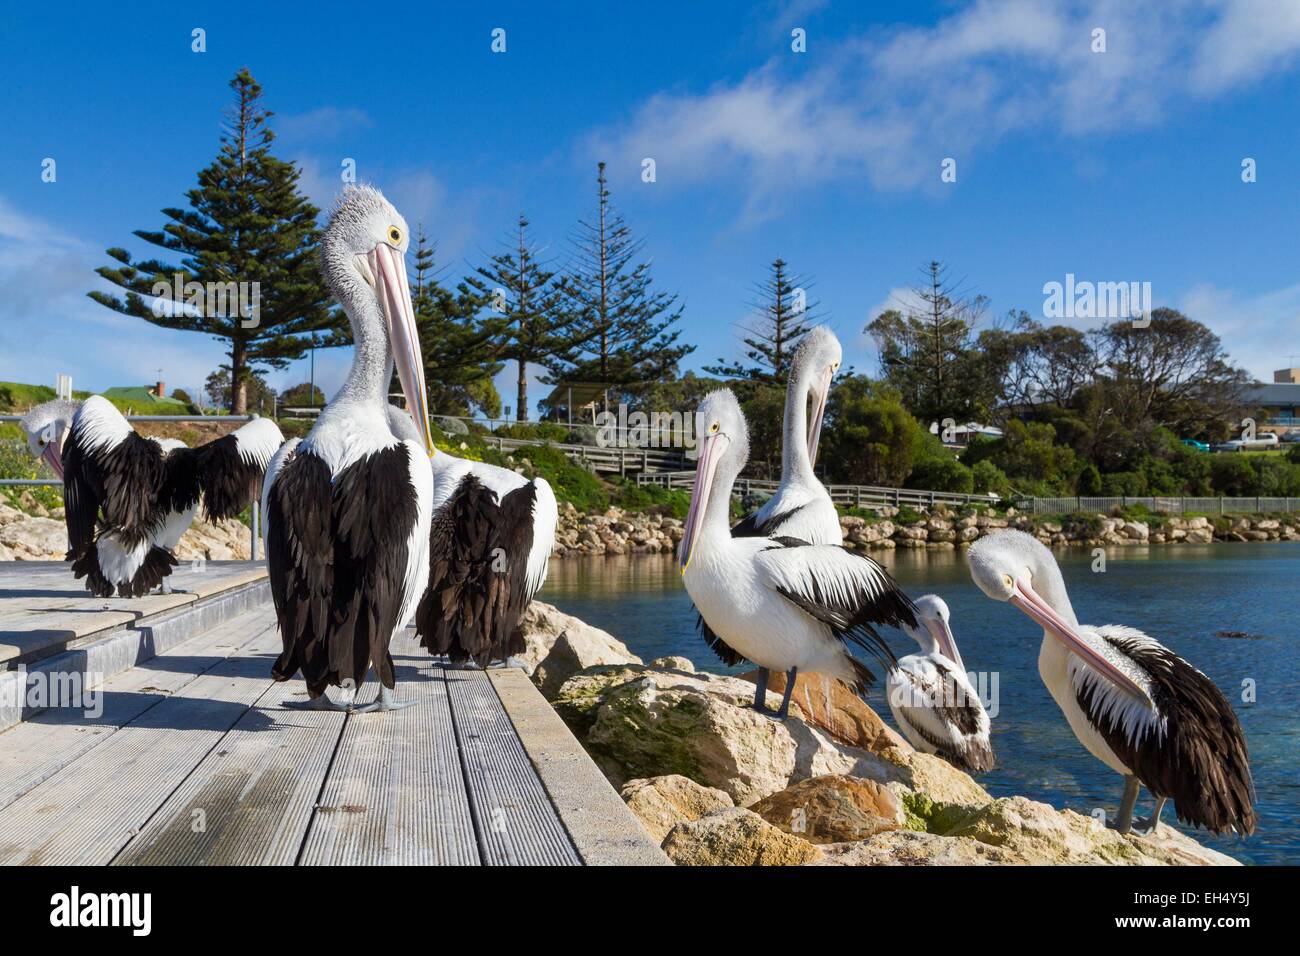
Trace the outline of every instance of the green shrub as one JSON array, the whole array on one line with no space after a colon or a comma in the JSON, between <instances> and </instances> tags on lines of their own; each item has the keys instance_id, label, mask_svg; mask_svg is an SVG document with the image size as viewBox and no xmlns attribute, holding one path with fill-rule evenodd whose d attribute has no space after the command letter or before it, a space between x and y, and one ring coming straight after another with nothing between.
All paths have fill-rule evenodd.
<instances>
[{"instance_id":1,"label":"green shrub","mask_svg":"<svg viewBox=\"0 0 1300 956\"><path fill-rule=\"evenodd\" d=\"M908 487L945 492L967 494L972 493L974 487L972 471L952 456L945 454L941 456L925 459L917 463L907 481Z\"/></svg>"},{"instance_id":2,"label":"green shrub","mask_svg":"<svg viewBox=\"0 0 1300 956\"><path fill-rule=\"evenodd\" d=\"M971 467L972 483L974 493L995 493L1000 495L1008 493L1010 489L1010 483L1008 477L992 462L988 460L979 460Z\"/></svg>"},{"instance_id":3,"label":"green shrub","mask_svg":"<svg viewBox=\"0 0 1300 956\"><path fill-rule=\"evenodd\" d=\"M1142 496L1147 494L1148 490L1146 477L1138 472L1115 472L1101 476L1101 494L1108 497L1119 496Z\"/></svg>"}]
</instances>

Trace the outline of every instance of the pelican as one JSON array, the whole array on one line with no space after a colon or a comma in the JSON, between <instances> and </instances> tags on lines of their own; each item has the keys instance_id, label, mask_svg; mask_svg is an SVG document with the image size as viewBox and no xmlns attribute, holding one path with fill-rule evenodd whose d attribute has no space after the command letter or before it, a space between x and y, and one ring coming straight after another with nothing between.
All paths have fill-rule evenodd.
<instances>
[{"instance_id":1,"label":"pelican","mask_svg":"<svg viewBox=\"0 0 1300 956\"><path fill-rule=\"evenodd\" d=\"M313 708L350 709L371 664L381 685L377 701L355 710L394 710L411 703L394 700L395 675L389 645L394 633L410 619L428 576L428 545L433 483L426 456L431 449L423 366L403 258L410 238L406 222L377 189L351 186L340 197L320 241L320 265L327 284L348 315L356 350L347 379L305 439L288 442L272 461L264 489L268 570L284 650L272 668L276 680L288 680L301 669ZM394 361L419 440L399 439L389 428L386 397L389 363ZM343 689L337 704L325 692L330 684Z\"/></svg>"},{"instance_id":2,"label":"pelican","mask_svg":"<svg viewBox=\"0 0 1300 956\"><path fill-rule=\"evenodd\" d=\"M827 490L814 474L817 447L832 380L842 362L841 346L835 335L825 326L815 326L805 335L794 355L789 378L784 413L781 478L776 492L758 509L745 517L732 528L734 536L789 536L814 544L841 544L843 539L838 513ZM811 430L808 426L807 411L810 392L815 402Z\"/></svg>"},{"instance_id":3,"label":"pelican","mask_svg":"<svg viewBox=\"0 0 1300 956\"><path fill-rule=\"evenodd\" d=\"M487 463L459 458L440 450L429 452L434 486L429 548L429 579L414 618L421 644L433 654L446 654L454 664L472 660L480 666L523 652L525 643L517 628L520 617L544 583L558 523L558 509L552 489L544 478L527 479L511 470ZM395 435L408 436L414 432L412 419L393 406L388 406L389 423Z\"/></svg>"},{"instance_id":4,"label":"pelican","mask_svg":"<svg viewBox=\"0 0 1300 956\"><path fill-rule=\"evenodd\" d=\"M937 595L927 594L915 600L919 626L903 628L921 647L923 653L904 656L886 676L886 695L895 720L906 738L920 751L938 755L964 770L971 772L993 769L994 757L989 738L990 722L975 688L970 682L949 624L949 608Z\"/></svg>"},{"instance_id":5,"label":"pelican","mask_svg":"<svg viewBox=\"0 0 1300 956\"><path fill-rule=\"evenodd\" d=\"M849 644L864 648L892 667L896 659L873 627L879 624L915 626L914 605L875 560L849 552L838 546L809 544L793 538L733 537L727 524L731 490L749 455L746 421L732 392L722 389L707 395L697 414L701 437L697 476L679 553L681 572L687 590L706 627L735 654L760 666L754 707L763 712L770 669L787 671L786 689L776 718L786 718L798 670L827 674L840 679L861 692L875 680L871 671L850 653Z\"/></svg>"},{"instance_id":6,"label":"pelican","mask_svg":"<svg viewBox=\"0 0 1300 956\"><path fill-rule=\"evenodd\" d=\"M86 578L87 589L100 597L137 597L156 588L169 592L167 579L177 562L172 552L192 522L201 501L210 521L235 517L254 499L255 487L284 438L272 420L258 418L229 434L191 450L177 440L139 436L112 403L98 395L80 402L57 400L34 407L20 422L32 453L46 461L64 483L65 520L71 545L67 557L77 578Z\"/></svg>"},{"instance_id":7,"label":"pelican","mask_svg":"<svg viewBox=\"0 0 1300 956\"><path fill-rule=\"evenodd\" d=\"M1119 625L1089 626L1078 623L1057 564L1048 547L1024 532L1002 531L975 542L968 555L974 582L991 598L1012 603L1045 629L1038 662L1040 676L1080 742L1090 753L1124 778L1124 791L1115 828L1125 834L1131 829L1140 784L1156 798L1155 810L1145 825L1153 833L1166 800L1172 799L1179 820L1218 833L1252 834L1257 823L1246 741L1231 705L1208 677L1167 648L1137 629Z\"/></svg>"}]
</instances>

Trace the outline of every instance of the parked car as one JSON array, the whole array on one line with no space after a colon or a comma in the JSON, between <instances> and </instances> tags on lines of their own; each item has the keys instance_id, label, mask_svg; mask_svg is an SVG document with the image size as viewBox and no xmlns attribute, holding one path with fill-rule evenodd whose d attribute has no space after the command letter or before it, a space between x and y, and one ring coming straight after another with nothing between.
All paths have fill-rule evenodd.
<instances>
[{"instance_id":1,"label":"parked car","mask_svg":"<svg viewBox=\"0 0 1300 956\"><path fill-rule=\"evenodd\" d=\"M1280 438L1283 443L1293 443L1300 442L1300 430L1295 431L1290 431L1286 433Z\"/></svg>"},{"instance_id":2,"label":"parked car","mask_svg":"<svg viewBox=\"0 0 1300 956\"><path fill-rule=\"evenodd\" d=\"M1209 444L1195 439L1186 438L1181 440L1181 443L1186 446L1204 452L1209 452L1211 449Z\"/></svg>"},{"instance_id":3,"label":"parked car","mask_svg":"<svg viewBox=\"0 0 1300 956\"><path fill-rule=\"evenodd\" d=\"M1277 434L1270 432L1259 433L1253 440L1235 439L1214 446L1214 451L1223 452L1255 451L1279 448L1279 440Z\"/></svg>"}]
</instances>

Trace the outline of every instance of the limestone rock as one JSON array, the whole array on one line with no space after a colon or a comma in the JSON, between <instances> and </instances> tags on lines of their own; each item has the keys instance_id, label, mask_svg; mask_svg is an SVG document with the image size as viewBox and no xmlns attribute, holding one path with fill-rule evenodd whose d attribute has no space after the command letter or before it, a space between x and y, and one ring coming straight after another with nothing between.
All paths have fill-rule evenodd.
<instances>
[{"instance_id":1,"label":"limestone rock","mask_svg":"<svg viewBox=\"0 0 1300 956\"><path fill-rule=\"evenodd\" d=\"M604 630L594 627L542 601L532 601L518 625L525 639L526 649L517 659L539 684L542 678L536 673L539 667L551 654L561 635L567 635L566 646L550 665L549 672L555 690L569 676L582 668L599 664L642 662L622 642Z\"/></svg>"},{"instance_id":2,"label":"limestone rock","mask_svg":"<svg viewBox=\"0 0 1300 956\"><path fill-rule=\"evenodd\" d=\"M877 782L840 775L826 775L801 781L754 804L751 809L773 825L815 844L861 841L877 833L902 828L905 818L900 800L889 788Z\"/></svg>"},{"instance_id":3,"label":"limestone rock","mask_svg":"<svg viewBox=\"0 0 1300 956\"><path fill-rule=\"evenodd\" d=\"M631 653L623 643L602 630L584 624L579 628L567 629L561 633L552 645L549 652L536 667L532 677L544 696L550 699L570 676L588 667L617 664L641 664L641 659Z\"/></svg>"},{"instance_id":4,"label":"limestone rock","mask_svg":"<svg viewBox=\"0 0 1300 956\"><path fill-rule=\"evenodd\" d=\"M6 548L15 560L62 560L68 549L68 540L64 521L47 517L29 516L18 512L18 517L12 518L0 526L0 545Z\"/></svg>"},{"instance_id":5,"label":"limestone rock","mask_svg":"<svg viewBox=\"0 0 1300 956\"><path fill-rule=\"evenodd\" d=\"M877 752L842 743L818 726L806 722L798 697L792 703L791 718L781 723L752 710L753 684L737 678L636 665L614 665L584 670L568 679L553 698L556 708L616 786L631 779L677 773L728 793L739 806L747 806L798 781L827 774L842 774L907 787L929 786L943 800L974 804L992 799L970 777L931 755L917 754L905 746L885 745ZM864 728L879 720L865 705L861 720ZM888 735L873 736L864 731L861 739L884 744L893 739ZM767 706L775 710L780 698L769 688Z\"/></svg>"},{"instance_id":6,"label":"limestone rock","mask_svg":"<svg viewBox=\"0 0 1300 956\"><path fill-rule=\"evenodd\" d=\"M734 803L729 795L718 789L703 786L679 774L673 774L651 778L628 781L620 791L621 796L652 837L660 844L676 824L695 821L714 811L733 807Z\"/></svg>"},{"instance_id":7,"label":"limestone rock","mask_svg":"<svg viewBox=\"0 0 1300 956\"><path fill-rule=\"evenodd\" d=\"M896 746L910 752L911 746L879 717L852 689L837 679L821 674L804 673L797 676L792 702L798 705L804 720L824 730L838 741L873 752ZM768 691L781 696L786 688L786 674L779 672L770 675ZM756 681L757 670L740 675L746 681Z\"/></svg>"},{"instance_id":8,"label":"limestone rock","mask_svg":"<svg viewBox=\"0 0 1300 956\"><path fill-rule=\"evenodd\" d=\"M664 839L662 848L677 865L708 866L802 865L819 859L822 852L806 841L784 832L750 811L739 807L717 811L695 821L678 824Z\"/></svg>"},{"instance_id":9,"label":"limestone rock","mask_svg":"<svg viewBox=\"0 0 1300 956\"><path fill-rule=\"evenodd\" d=\"M198 559L209 560L246 560L250 559L251 532L247 526L236 520L230 519L219 522L212 522L196 519L187 530L174 550L175 557L182 563Z\"/></svg>"}]
</instances>

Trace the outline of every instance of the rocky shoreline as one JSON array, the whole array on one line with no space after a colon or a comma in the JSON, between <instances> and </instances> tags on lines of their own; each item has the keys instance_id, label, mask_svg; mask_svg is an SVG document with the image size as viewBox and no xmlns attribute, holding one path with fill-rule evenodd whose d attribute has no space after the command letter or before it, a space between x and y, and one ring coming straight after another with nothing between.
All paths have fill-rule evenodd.
<instances>
[{"instance_id":1,"label":"rocky shoreline","mask_svg":"<svg viewBox=\"0 0 1300 956\"><path fill-rule=\"evenodd\" d=\"M925 512L882 507L871 517L850 515L840 517L846 548L864 552L895 549L956 550L993 531L1008 527L1029 532L1050 546L1123 546L1163 544L1300 540L1300 515L1264 516L1181 517L1154 515L1141 520L1097 514L1034 516L1018 514L960 513L940 504ZM635 512L612 506L603 513L585 514L566 501L560 505L553 557L673 553L683 534L683 520L654 512ZM0 500L0 560L61 560L68 547L60 507L47 510L28 495L19 499L20 508ZM176 556L184 560L203 557L209 560L248 559L249 553L248 529L236 520L213 524L197 520L182 540Z\"/></svg>"},{"instance_id":2,"label":"rocky shoreline","mask_svg":"<svg viewBox=\"0 0 1300 956\"><path fill-rule=\"evenodd\" d=\"M0 560L63 560L68 548L68 541L62 508L46 509L34 501L23 502L25 511L0 501ZM250 556L250 532L246 525L234 520L213 523L196 519L174 550L181 561L204 560L248 560Z\"/></svg>"},{"instance_id":3,"label":"rocky shoreline","mask_svg":"<svg viewBox=\"0 0 1300 956\"><path fill-rule=\"evenodd\" d=\"M1009 509L1005 514L960 513L939 504L932 509L916 512L883 507L873 517L841 516L846 547L861 551L898 549L951 550L961 548L996 530L1010 528L1028 532L1050 546L1126 546L1162 544L1300 540L1300 515L1195 517L1152 515L1143 520L1099 514L1082 513L1065 516L1030 516ZM683 522L675 517L653 513L630 512L615 506L600 514L584 514L566 502L561 505L553 556L644 554L672 553L682 536Z\"/></svg>"},{"instance_id":4,"label":"rocky shoreline","mask_svg":"<svg viewBox=\"0 0 1300 956\"><path fill-rule=\"evenodd\" d=\"M794 691L791 719L781 724L752 710L754 686L747 678L700 673L687 658L671 657L644 663L615 637L541 602L533 602L522 625L528 647L520 662L648 832L677 865L951 865L1000 864L1237 865L1236 861L1163 824L1153 836L1121 835L1089 816L1018 796L994 798L976 780L937 757L916 752L843 684L820 675L800 676ZM769 706L775 707L784 688L779 679L769 688Z\"/></svg>"}]
</instances>

